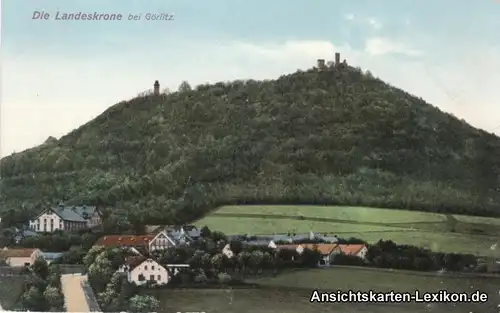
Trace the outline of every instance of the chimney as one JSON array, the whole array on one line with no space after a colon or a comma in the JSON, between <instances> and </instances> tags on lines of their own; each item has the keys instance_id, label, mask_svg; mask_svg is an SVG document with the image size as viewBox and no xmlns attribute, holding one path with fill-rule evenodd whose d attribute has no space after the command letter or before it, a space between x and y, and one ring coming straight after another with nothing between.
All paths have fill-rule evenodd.
<instances>
[{"instance_id":1,"label":"chimney","mask_svg":"<svg viewBox=\"0 0 500 313\"><path fill-rule=\"evenodd\" d=\"M340 64L340 53L336 52L335 55L335 64L338 65Z\"/></svg>"},{"instance_id":2,"label":"chimney","mask_svg":"<svg viewBox=\"0 0 500 313\"><path fill-rule=\"evenodd\" d=\"M319 70L323 70L325 67L325 60L323 59L318 59L317 62L317 66Z\"/></svg>"},{"instance_id":3,"label":"chimney","mask_svg":"<svg viewBox=\"0 0 500 313\"><path fill-rule=\"evenodd\" d=\"M160 87L159 81L157 79L154 84L154 95L158 96L160 93L159 89Z\"/></svg>"}]
</instances>

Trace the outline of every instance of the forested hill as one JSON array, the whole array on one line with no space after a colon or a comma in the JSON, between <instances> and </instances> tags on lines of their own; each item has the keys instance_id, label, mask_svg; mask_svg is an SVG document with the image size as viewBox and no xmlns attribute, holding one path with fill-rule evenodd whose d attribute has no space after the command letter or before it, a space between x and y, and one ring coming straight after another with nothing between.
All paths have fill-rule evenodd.
<instances>
[{"instance_id":1,"label":"forested hill","mask_svg":"<svg viewBox=\"0 0 500 313\"><path fill-rule=\"evenodd\" d=\"M62 199L70 203L92 203L98 199L138 215L153 218L156 225L161 218L170 222L198 218L216 205L228 203L320 203L373 206L493 216L500 216L500 138L479 130L423 101L358 69L349 67L342 70L296 72L270 81L238 81L199 86L192 90L186 83L179 91L168 95L140 97L114 105L98 117L58 140L52 138L41 146L3 158L1 162L1 208L24 207L33 212L44 203L53 203Z\"/></svg>"}]
</instances>

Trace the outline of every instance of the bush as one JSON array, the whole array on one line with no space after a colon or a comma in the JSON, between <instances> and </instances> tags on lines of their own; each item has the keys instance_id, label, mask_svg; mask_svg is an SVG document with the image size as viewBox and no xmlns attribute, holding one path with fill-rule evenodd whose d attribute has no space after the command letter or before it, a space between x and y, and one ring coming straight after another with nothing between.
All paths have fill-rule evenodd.
<instances>
[{"instance_id":1,"label":"bush","mask_svg":"<svg viewBox=\"0 0 500 313\"><path fill-rule=\"evenodd\" d=\"M129 304L129 308L130 312L139 313L144 313L155 312L158 308L160 303L159 302L155 297L146 295L136 295L130 299Z\"/></svg>"},{"instance_id":2,"label":"bush","mask_svg":"<svg viewBox=\"0 0 500 313\"><path fill-rule=\"evenodd\" d=\"M229 274L225 273L219 273L217 277L219 283L224 284L228 284L232 279L232 278Z\"/></svg>"}]
</instances>

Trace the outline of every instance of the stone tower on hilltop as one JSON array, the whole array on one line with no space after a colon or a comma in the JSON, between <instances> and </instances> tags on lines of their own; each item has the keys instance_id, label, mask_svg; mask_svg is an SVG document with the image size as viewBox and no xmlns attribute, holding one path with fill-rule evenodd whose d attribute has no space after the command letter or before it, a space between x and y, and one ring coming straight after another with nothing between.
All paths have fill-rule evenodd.
<instances>
[{"instance_id":1,"label":"stone tower on hilltop","mask_svg":"<svg viewBox=\"0 0 500 313\"><path fill-rule=\"evenodd\" d=\"M317 59L317 63L316 67L318 71L328 71L329 69L334 67L338 69L347 67L347 61L344 59L341 63L340 58L340 54L339 52L335 52L335 61L328 61L328 63L325 62L325 59Z\"/></svg>"},{"instance_id":2,"label":"stone tower on hilltop","mask_svg":"<svg viewBox=\"0 0 500 313\"><path fill-rule=\"evenodd\" d=\"M335 63L337 66L340 65L340 54L341 53L337 52L335 54Z\"/></svg>"},{"instance_id":3,"label":"stone tower on hilltop","mask_svg":"<svg viewBox=\"0 0 500 313\"><path fill-rule=\"evenodd\" d=\"M153 93L156 97L157 96L160 94L160 85L158 80L156 80L153 87L154 87L153 89Z\"/></svg>"},{"instance_id":4,"label":"stone tower on hilltop","mask_svg":"<svg viewBox=\"0 0 500 313\"><path fill-rule=\"evenodd\" d=\"M322 71L325 70L326 66L325 65L325 60L323 59L318 59L317 61L317 65L318 71Z\"/></svg>"}]
</instances>

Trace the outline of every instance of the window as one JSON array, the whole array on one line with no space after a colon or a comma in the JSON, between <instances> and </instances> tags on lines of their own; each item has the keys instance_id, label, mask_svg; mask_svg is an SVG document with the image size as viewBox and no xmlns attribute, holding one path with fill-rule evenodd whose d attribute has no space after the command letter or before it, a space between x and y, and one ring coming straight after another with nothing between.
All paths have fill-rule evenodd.
<instances>
[{"instance_id":1,"label":"window","mask_svg":"<svg viewBox=\"0 0 500 313\"><path fill-rule=\"evenodd\" d=\"M54 226L52 223L50 226L51 231L54 231Z\"/></svg>"},{"instance_id":2,"label":"window","mask_svg":"<svg viewBox=\"0 0 500 313\"><path fill-rule=\"evenodd\" d=\"M157 278L158 281L161 281L161 275L158 275Z\"/></svg>"},{"instance_id":3,"label":"window","mask_svg":"<svg viewBox=\"0 0 500 313\"><path fill-rule=\"evenodd\" d=\"M155 276L154 275L150 275L150 281L154 281L155 280Z\"/></svg>"},{"instance_id":4,"label":"window","mask_svg":"<svg viewBox=\"0 0 500 313\"><path fill-rule=\"evenodd\" d=\"M146 264L144 267L145 270L148 270L148 266Z\"/></svg>"},{"instance_id":5,"label":"window","mask_svg":"<svg viewBox=\"0 0 500 313\"><path fill-rule=\"evenodd\" d=\"M155 270L155 266L153 265L151 268L151 270Z\"/></svg>"},{"instance_id":6,"label":"window","mask_svg":"<svg viewBox=\"0 0 500 313\"><path fill-rule=\"evenodd\" d=\"M144 281L145 279L145 277L142 273L138 275L138 280L140 281Z\"/></svg>"},{"instance_id":7,"label":"window","mask_svg":"<svg viewBox=\"0 0 500 313\"><path fill-rule=\"evenodd\" d=\"M40 225L38 224L36 224L36 230L40 230Z\"/></svg>"}]
</instances>

